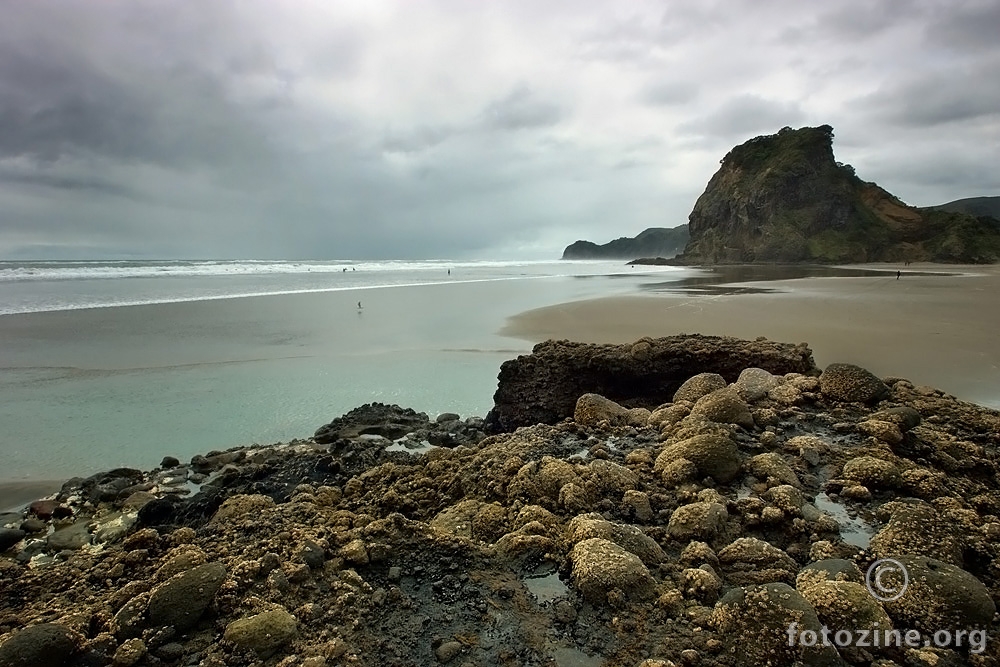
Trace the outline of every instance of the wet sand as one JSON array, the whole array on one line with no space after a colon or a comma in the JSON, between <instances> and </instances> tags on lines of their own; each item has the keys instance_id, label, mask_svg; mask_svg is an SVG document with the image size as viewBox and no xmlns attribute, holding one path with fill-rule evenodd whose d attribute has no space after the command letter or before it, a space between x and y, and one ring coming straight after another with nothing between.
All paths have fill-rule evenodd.
<instances>
[{"instance_id":1,"label":"wet sand","mask_svg":"<svg viewBox=\"0 0 1000 667\"><path fill-rule=\"evenodd\" d=\"M40 481L7 482L0 484L0 513L13 510L19 510L25 505L55 492L61 488L63 481L44 480Z\"/></svg>"},{"instance_id":2,"label":"wet sand","mask_svg":"<svg viewBox=\"0 0 1000 667\"><path fill-rule=\"evenodd\" d=\"M878 264L852 268L882 269L887 273L850 277L818 277L770 281L733 283L728 286L685 293L662 291L668 287L651 285L648 294L579 301L529 311L509 318L501 334L538 342L551 338L595 342L630 342L639 338L695 333L753 338L761 336L782 342L808 342L820 367L836 361L859 364L882 376L904 377L916 383L934 386L964 399L1000 409L1000 307L1000 266L965 266L916 264L902 269L901 279L896 280L896 268ZM927 275L937 272L954 275Z\"/></svg>"}]
</instances>

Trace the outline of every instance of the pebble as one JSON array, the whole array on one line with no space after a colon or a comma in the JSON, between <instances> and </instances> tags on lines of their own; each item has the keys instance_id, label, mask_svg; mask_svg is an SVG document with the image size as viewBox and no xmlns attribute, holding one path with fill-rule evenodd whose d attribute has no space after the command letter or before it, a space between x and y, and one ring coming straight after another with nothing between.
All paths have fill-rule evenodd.
<instances>
[{"instance_id":1,"label":"pebble","mask_svg":"<svg viewBox=\"0 0 1000 667\"><path fill-rule=\"evenodd\" d=\"M457 641L450 641L441 644L435 651L435 656L438 661L442 663L448 663L458 655L462 649L462 644Z\"/></svg>"}]
</instances>

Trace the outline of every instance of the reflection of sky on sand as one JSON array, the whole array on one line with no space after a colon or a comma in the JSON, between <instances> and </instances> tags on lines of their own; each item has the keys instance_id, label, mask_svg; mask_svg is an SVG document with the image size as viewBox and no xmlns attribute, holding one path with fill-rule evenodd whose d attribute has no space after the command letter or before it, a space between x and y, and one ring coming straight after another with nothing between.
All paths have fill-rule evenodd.
<instances>
[{"instance_id":1,"label":"reflection of sky on sand","mask_svg":"<svg viewBox=\"0 0 1000 667\"><path fill-rule=\"evenodd\" d=\"M680 276L674 280L651 282L640 285L641 289L651 292L711 296L772 293L784 291L778 288L744 285L750 283L792 280L806 278L870 277L881 278L891 277L894 270L882 270L834 266L810 265L735 265L693 269L691 274ZM921 276L951 276L955 273L913 271L904 273L906 277Z\"/></svg>"}]
</instances>

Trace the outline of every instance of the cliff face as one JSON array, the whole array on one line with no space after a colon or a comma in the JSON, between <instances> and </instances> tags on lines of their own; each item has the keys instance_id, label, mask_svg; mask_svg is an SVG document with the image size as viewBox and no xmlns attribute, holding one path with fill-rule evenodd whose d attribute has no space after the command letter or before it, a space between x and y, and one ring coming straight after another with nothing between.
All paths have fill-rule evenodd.
<instances>
[{"instance_id":1,"label":"cliff face","mask_svg":"<svg viewBox=\"0 0 1000 667\"><path fill-rule=\"evenodd\" d=\"M673 257L683 251L689 239L688 225L682 225L675 228L649 228L633 238L623 237L602 245L598 245L589 241L580 240L568 246L564 251L561 259L632 259L640 257Z\"/></svg>"},{"instance_id":2,"label":"cliff face","mask_svg":"<svg viewBox=\"0 0 1000 667\"><path fill-rule=\"evenodd\" d=\"M776 262L807 262L834 263L906 260L975 263L992 263L1000 259L1000 232L990 221L962 213L910 207L875 184L862 181L851 166L835 162L832 146L833 128L827 125L811 128L785 128L775 135L757 137L729 151L689 215L690 241L678 261L685 264Z\"/></svg>"}]
</instances>

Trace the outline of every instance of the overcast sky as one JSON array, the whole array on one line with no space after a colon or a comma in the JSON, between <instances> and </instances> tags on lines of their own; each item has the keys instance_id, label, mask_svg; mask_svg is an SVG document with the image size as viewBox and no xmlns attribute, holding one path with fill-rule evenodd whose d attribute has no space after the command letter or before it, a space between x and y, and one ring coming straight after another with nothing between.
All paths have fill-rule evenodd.
<instances>
[{"instance_id":1,"label":"overcast sky","mask_svg":"<svg viewBox=\"0 0 1000 667\"><path fill-rule=\"evenodd\" d=\"M682 224L727 150L751 137L791 126L831 124L836 157L912 205L930 205L964 197L1000 194L1000 3L996 0L847 0L821 3L784 0L634 2L626 0L424 0L374 1L242 0L0 1L0 258L196 257L339 258L558 257L564 246L580 237L602 242L648 228Z\"/></svg>"}]
</instances>

